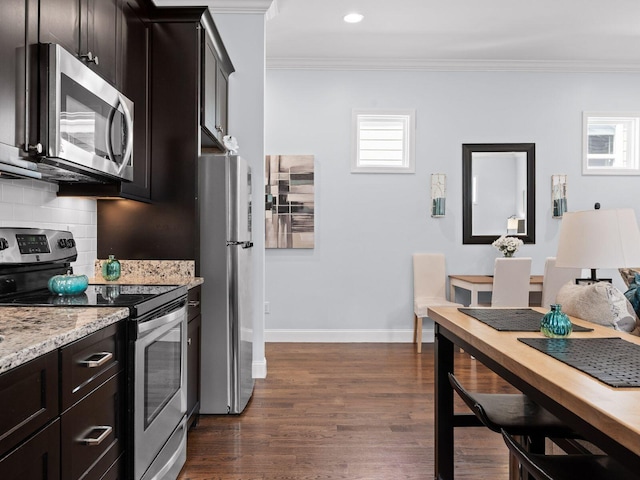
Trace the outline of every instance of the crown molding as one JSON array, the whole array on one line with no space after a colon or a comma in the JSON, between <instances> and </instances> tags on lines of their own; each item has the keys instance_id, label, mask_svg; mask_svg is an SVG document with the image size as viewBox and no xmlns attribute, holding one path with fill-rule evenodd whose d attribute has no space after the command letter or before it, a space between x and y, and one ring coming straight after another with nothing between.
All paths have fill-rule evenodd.
<instances>
[{"instance_id":1,"label":"crown molding","mask_svg":"<svg viewBox=\"0 0 640 480\"><path fill-rule=\"evenodd\" d=\"M214 13L256 13L265 14L278 0L200 0L199 5L206 6ZM194 6L193 0L153 0L156 5L160 7L181 6Z\"/></svg>"},{"instance_id":2,"label":"crown molding","mask_svg":"<svg viewBox=\"0 0 640 480\"><path fill-rule=\"evenodd\" d=\"M272 70L292 69L307 70L363 70L386 71L512 71L535 72L597 73L640 73L640 64L573 61L535 61L513 60L436 60L389 58L295 58L291 57L283 58L266 57L266 68Z\"/></svg>"}]
</instances>

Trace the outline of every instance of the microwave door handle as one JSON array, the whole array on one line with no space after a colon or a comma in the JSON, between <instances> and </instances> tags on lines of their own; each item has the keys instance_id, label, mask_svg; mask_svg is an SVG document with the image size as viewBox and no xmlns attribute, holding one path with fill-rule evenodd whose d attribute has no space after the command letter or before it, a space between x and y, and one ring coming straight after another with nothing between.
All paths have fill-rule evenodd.
<instances>
[{"instance_id":1,"label":"microwave door handle","mask_svg":"<svg viewBox=\"0 0 640 480\"><path fill-rule=\"evenodd\" d=\"M127 134L125 150L121 164L117 167L117 174L120 175L128 163L131 157L133 148L133 124L130 111L123 100L122 96L118 93L118 105L110 111L106 128L107 128L107 151L109 158L113 163L117 163L114 155L111 133L112 132L115 115L118 107L122 107L123 114L127 132Z\"/></svg>"},{"instance_id":2,"label":"microwave door handle","mask_svg":"<svg viewBox=\"0 0 640 480\"><path fill-rule=\"evenodd\" d=\"M124 169L125 169L131 158L133 150L133 121L131 113L128 108L122 96L118 94L119 98L119 102L122 108L124 115L124 119L126 127L127 133L125 152L123 156L123 160L121 164L118 169L118 174L121 174Z\"/></svg>"},{"instance_id":3,"label":"microwave door handle","mask_svg":"<svg viewBox=\"0 0 640 480\"><path fill-rule=\"evenodd\" d=\"M117 107L111 109L108 116L107 120L106 129L106 144L107 154L111 162L116 163L115 155L113 151L112 136L111 136L115 114Z\"/></svg>"}]
</instances>

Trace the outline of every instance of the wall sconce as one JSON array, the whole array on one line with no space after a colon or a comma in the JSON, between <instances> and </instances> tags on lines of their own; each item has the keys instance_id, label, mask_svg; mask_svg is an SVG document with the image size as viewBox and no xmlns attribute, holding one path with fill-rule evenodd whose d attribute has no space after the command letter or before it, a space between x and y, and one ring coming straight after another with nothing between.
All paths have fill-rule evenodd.
<instances>
[{"instance_id":1,"label":"wall sconce","mask_svg":"<svg viewBox=\"0 0 640 480\"><path fill-rule=\"evenodd\" d=\"M526 233L525 229L526 227L524 218L519 218L515 215L513 215L508 218L507 223L507 235L520 235Z\"/></svg>"},{"instance_id":2,"label":"wall sconce","mask_svg":"<svg viewBox=\"0 0 640 480\"><path fill-rule=\"evenodd\" d=\"M431 174L431 216L434 217L444 217L446 209L446 174Z\"/></svg>"},{"instance_id":3,"label":"wall sconce","mask_svg":"<svg viewBox=\"0 0 640 480\"><path fill-rule=\"evenodd\" d=\"M556 174L551 176L552 207L553 212L552 214L553 218L562 218L563 214L567 211L567 175L561 174Z\"/></svg>"}]
</instances>

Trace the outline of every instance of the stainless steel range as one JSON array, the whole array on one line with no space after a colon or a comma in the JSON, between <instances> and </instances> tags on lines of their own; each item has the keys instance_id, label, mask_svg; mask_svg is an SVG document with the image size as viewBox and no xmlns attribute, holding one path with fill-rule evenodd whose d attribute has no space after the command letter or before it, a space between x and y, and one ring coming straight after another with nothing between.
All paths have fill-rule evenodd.
<instances>
[{"instance_id":1,"label":"stainless steel range","mask_svg":"<svg viewBox=\"0 0 640 480\"><path fill-rule=\"evenodd\" d=\"M127 331L128 337L127 378L128 429L129 445L127 449L130 478L137 480L172 480L176 478L186 459L186 365L187 287L172 285L90 285L83 294L72 296L60 296L49 293L46 282L54 275L63 274L70 270L70 263L77 258L76 244L70 232L44 229L0 228L0 305L27 306L127 307L130 313Z\"/></svg>"}]
</instances>

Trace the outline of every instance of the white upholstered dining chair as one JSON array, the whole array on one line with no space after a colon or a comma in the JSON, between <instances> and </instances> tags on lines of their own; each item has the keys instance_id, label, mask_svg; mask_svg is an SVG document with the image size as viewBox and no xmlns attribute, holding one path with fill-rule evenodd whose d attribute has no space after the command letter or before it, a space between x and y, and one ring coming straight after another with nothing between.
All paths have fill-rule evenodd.
<instances>
[{"instance_id":1,"label":"white upholstered dining chair","mask_svg":"<svg viewBox=\"0 0 640 480\"><path fill-rule=\"evenodd\" d=\"M494 272L491 307L504 307L521 308L529 306L529 298L531 263L531 258L524 257L522 258L496 258L494 266Z\"/></svg>"},{"instance_id":2,"label":"white upholstered dining chair","mask_svg":"<svg viewBox=\"0 0 640 480\"><path fill-rule=\"evenodd\" d=\"M439 306L456 306L461 307L464 305L448 301L446 297L446 282L445 259L444 254L413 254L414 317L414 334L413 339L417 346L417 353L421 353L422 341L422 328L423 318L428 316L428 308Z\"/></svg>"},{"instance_id":3,"label":"white upholstered dining chair","mask_svg":"<svg viewBox=\"0 0 640 480\"><path fill-rule=\"evenodd\" d=\"M551 304L555 304L557 294L562 286L569 282L574 282L576 278L580 277L583 269L570 267L566 268L560 268L555 266L556 262L556 257L547 257L545 263L542 291L541 307L545 308L549 308Z\"/></svg>"}]
</instances>

